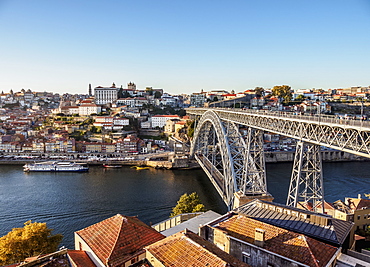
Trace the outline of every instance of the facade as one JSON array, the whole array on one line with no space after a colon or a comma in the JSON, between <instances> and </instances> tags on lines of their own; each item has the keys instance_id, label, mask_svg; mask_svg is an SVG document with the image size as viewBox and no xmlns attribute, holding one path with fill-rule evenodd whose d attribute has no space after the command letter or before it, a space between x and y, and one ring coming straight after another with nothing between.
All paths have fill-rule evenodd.
<instances>
[{"instance_id":1,"label":"facade","mask_svg":"<svg viewBox=\"0 0 370 267\"><path fill-rule=\"evenodd\" d=\"M121 106L125 105L129 107L141 107L145 104L148 104L148 100L144 97L132 97L127 98L121 98L116 101L117 106Z\"/></svg>"},{"instance_id":2,"label":"facade","mask_svg":"<svg viewBox=\"0 0 370 267\"><path fill-rule=\"evenodd\" d=\"M181 118L177 115L156 115L152 117L151 116L151 120L152 128L159 127L161 128L165 126L167 121L173 119L179 119Z\"/></svg>"},{"instance_id":3,"label":"facade","mask_svg":"<svg viewBox=\"0 0 370 267\"><path fill-rule=\"evenodd\" d=\"M117 89L114 83L113 83L111 87L103 87L99 86L94 88L95 103L98 105L102 105L111 104L117 100L118 96L118 87Z\"/></svg>"},{"instance_id":4,"label":"facade","mask_svg":"<svg viewBox=\"0 0 370 267\"><path fill-rule=\"evenodd\" d=\"M205 102L206 102L206 97L205 93L194 93L190 95L190 105L196 107L203 107Z\"/></svg>"},{"instance_id":5,"label":"facade","mask_svg":"<svg viewBox=\"0 0 370 267\"><path fill-rule=\"evenodd\" d=\"M83 104L85 105L80 105L78 108L78 112L80 116L87 116L93 114L97 114L101 112L101 107L95 104Z\"/></svg>"},{"instance_id":6,"label":"facade","mask_svg":"<svg viewBox=\"0 0 370 267\"><path fill-rule=\"evenodd\" d=\"M169 119L171 120L167 120L165 125L164 127L164 131L167 133L174 133L175 131L175 127L176 123L180 121L179 119Z\"/></svg>"}]
</instances>

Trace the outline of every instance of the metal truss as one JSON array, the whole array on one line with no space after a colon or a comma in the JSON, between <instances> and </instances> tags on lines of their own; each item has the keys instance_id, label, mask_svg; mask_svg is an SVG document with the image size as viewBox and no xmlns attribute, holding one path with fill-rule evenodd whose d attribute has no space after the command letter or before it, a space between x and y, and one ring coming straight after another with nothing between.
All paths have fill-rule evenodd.
<instances>
[{"instance_id":1,"label":"metal truss","mask_svg":"<svg viewBox=\"0 0 370 267\"><path fill-rule=\"evenodd\" d=\"M190 155L195 157L207 174L221 196L229 208L233 206L234 193L239 191L249 195L267 193L263 147L262 131L256 130L250 128L246 137L247 143L240 133L238 125L232 122L225 120L221 120L216 113L212 111L207 111L201 118L197 124L191 148Z\"/></svg>"},{"instance_id":2,"label":"metal truss","mask_svg":"<svg viewBox=\"0 0 370 267\"><path fill-rule=\"evenodd\" d=\"M291 114L275 112L238 111L222 109L211 109L218 115L220 119L261 130L271 132L293 138L303 141L343 151L361 156L370 158L370 125L368 122L352 121L343 121L334 118L311 116L300 116ZM187 109L187 114L197 115L201 115L210 109L202 108L195 109Z\"/></svg>"},{"instance_id":3,"label":"metal truss","mask_svg":"<svg viewBox=\"0 0 370 267\"><path fill-rule=\"evenodd\" d=\"M263 145L263 133L261 130L257 130L250 127L249 126L246 138L246 149L245 153L246 163L245 169L246 173L246 177L244 187L240 189L247 195L253 195L267 193L266 175L265 168L265 161Z\"/></svg>"},{"instance_id":4,"label":"metal truss","mask_svg":"<svg viewBox=\"0 0 370 267\"><path fill-rule=\"evenodd\" d=\"M299 141L297 145L289 191L286 206L298 207L299 203L304 204L299 207L309 208L308 204L312 204L312 210L316 212L320 212L324 213L324 196L323 181L322 166L320 146Z\"/></svg>"}]
</instances>

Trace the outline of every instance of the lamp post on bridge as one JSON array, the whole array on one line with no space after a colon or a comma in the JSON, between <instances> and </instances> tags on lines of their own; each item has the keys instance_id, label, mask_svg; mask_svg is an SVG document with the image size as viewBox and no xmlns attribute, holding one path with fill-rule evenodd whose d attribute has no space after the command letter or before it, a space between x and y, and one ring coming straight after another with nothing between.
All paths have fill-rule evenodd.
<instances>
[{"instance_id":1,"label":"lamp post on bridge","mask_svg":"<svg viewBox=\"0 0 370 267\"><path fill-rule=\"evenodd\" d=\"M360 98L361 102L361 128L363 125L363 119L364 121L363 112L363 98Z\"/></svg>"}]
</instances>

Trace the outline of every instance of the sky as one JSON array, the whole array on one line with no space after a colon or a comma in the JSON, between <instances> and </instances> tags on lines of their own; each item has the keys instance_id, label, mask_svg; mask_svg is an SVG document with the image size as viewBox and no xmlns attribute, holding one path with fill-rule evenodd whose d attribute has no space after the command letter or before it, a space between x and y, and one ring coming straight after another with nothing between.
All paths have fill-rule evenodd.
<instances>
[{"instance_id":1,"label":"sky","mask_svg":"<svg viewBox=\"0 0 370 267\"><path fill-rule=\"evenodd\" d=\"M110 86L113 82L124 89L131 80L140 90L146 87L163 88L166 92L177 94L222 89L239 92L257 87L271 88L276 85L290 85L294 90L317 88L328 89L370 85L370 0L314 0L308 1L286 0L224 0L129 0L79 1L73 0L0 0L0 91L6 92L27 89L60 93L87 93L89 84L95 86Z\"/></svg>"}]
</instances>

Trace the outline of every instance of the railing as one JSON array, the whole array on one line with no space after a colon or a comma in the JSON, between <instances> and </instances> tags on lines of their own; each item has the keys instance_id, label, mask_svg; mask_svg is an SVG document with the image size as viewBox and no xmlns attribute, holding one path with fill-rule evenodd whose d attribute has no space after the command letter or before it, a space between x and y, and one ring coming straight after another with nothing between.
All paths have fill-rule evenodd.
<instances>
[{"instance_id":1,"label":"railing","mask_svg":"<svg viewBox=\"0 0 370 267\"><path fill-rule=\"evenodd\" d=\"M241 113L250 114L248 115L267 116L299 120L303 120L318 123L326 123L359 127L363 127L370 128L370 121L366 120L360 120L344 118L334 115L315 114L311 115L304 115L294 112L273 111L267 110L240 109L230 108L190 108L186 111L197 110L201 111L211 109L217 111L223 111Z\"/></svg>"}]
</instances>

